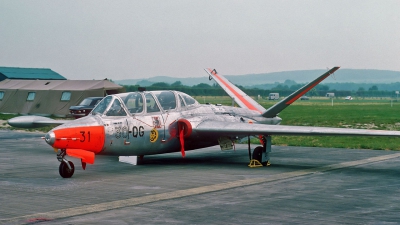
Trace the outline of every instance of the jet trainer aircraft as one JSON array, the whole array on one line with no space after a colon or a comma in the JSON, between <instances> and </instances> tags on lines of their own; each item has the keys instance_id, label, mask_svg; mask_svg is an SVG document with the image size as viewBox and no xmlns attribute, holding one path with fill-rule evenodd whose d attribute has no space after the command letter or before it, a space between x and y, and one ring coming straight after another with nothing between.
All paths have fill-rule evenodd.
<instances>
[{"instance_id":1,"label":"jet trainer aircraft","mask_svg":"<svg viewBox=\"0 0 400 225\"><path fill-rule=\"evenodd\" d=\"M106 96L92 111L88 116L74 120L54 120L49 118L37 116L22 116L11 119L7 122L13 127L34 127L45 126L50 124L59 125L47 133L44 139L55 151L60 162L59 173L64 178L70 178L74 172L74 164L64 156L76 157L81 159L82 168L85 169L87 163L94 164L96 154L123 156L140 156L176 152L180 152L184 158L186 150L192 150L220 144L221 149L233 148L235 140L252 136L258 136L262 145L255 148L252 155L249 143L249 155L253 162L262 165L269 165L272 135L319 135L366 136L400 136L400 131L390 131L338 128L295 126L279 125L282 119L277 116L280 112L315 86L336 71L340 67L334 67L314 80L271 107L266 109L214 70L206 69L210 80L214 79L240 107L205 104L199 104L193 97L178 91L143 91L124 93Z\"/></svg>"}]
</instances>

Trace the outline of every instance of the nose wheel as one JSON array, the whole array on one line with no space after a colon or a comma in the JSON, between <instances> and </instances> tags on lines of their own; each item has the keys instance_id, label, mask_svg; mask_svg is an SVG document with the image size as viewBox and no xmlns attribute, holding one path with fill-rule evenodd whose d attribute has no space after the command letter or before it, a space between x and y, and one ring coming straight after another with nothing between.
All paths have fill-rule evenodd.
<instances>
[{"instance_id":1,"label":"nose wheel","mask_svg":"<svg viewBox=\"0 0 400 225\"><path fill-rule=\"evenodd\" d=\"M67 162L62 161L60 164L59 169L59 173L61 177L66 178L71 178L74 173L74 165L71 161L67 161Z\"/></svg>"},{"instance_id":2,"label":"nose wheel","mask_svg":"<svg viewBox=\"0 0 400 225\"><path fill-rule=\"evenodd\" d=\"M74 164L66 159L65 160L66 150L61 148L60 153L57 154L57 158L60 163L59 169L59 173L61 177L66 178L71 178L74 173L75 167L74 169Z\"/></svg>"}]
</instances>

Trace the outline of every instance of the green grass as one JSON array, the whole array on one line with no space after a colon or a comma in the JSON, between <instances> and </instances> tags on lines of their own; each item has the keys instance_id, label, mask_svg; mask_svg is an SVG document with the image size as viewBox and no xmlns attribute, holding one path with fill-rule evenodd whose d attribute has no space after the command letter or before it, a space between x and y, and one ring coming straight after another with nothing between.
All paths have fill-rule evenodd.
<instances>
[{"instance_id":1,"label":"green grass","mask_svg":"<svg viewBox=\"0 0 400 225\"><path fill-rule=\"evenodd\" d=\"M279 115L283 120L281 124L286 125L312 126L333 127L367 129L396 130L400 130L400 121L399 117L400 107L400 103L394 103L392 107L390 101L386 100L372 100L338 101L332 106L331 102L320 100L305 102L297 102L287 108ZM336 137L332 136L328 137L292 136L273 136L273 144L277 145L300 146L327 147L366 149L395 150L400 150L400 138L378 137Z\"/></svg>"},{"instance_id":2,"label":"green grass","mask_svg":"<svg viewBox=\"0 0 400 225\"><path fill-rule=\"evenodd\" d=\"M318 147L337 148L360 149L365 149L388 150L400 150L399 141L400 139L396 138L394 142L394 138L382 137L336 137L328 136L330 137L300 136L273 136L272 141L272 145L289 146L299 146Z\"/></svg>"},{"instance_id":3,"label":"green grass","mask_svg":"<svg viewBox=\"0 0 400 225\"><path fill-rule=\"evenodd\" d=\"M279 114L280 117L283 118L282 124L291 125L301 125L324 126L344 127L361 128L372 126L376 126L377 129L383 129L396 128L394 125L399 122L398 115L400 111L400 106L395 104L392 108L388 103L361 103L355 103L345 103L335 104L334 106L318 103L312 104L293 104Z\"/></svg>"},{"instance_id":4,"label":"green grass","mask_svg":"<svg viewBox=\"0 0 400 225\"><path fill-rule=\"evenodd\" d=\"M12 118L18 115L10 114L1 114L0 112L0 120L7 120Z\"/></svg>"}]
</instances>

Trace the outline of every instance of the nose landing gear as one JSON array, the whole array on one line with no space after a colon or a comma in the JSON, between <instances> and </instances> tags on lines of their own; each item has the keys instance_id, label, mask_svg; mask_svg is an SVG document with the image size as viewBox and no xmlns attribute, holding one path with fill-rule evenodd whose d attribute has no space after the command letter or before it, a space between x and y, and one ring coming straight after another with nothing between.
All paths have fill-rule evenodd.
<instances>
[{"instance_id":1,"label":"nose landing gear","mask_svg":"<svg viewBox=\"0 0 400 225\"><path fill-rule=\"evenodd\" d=\"M66 178L71 178L74 173L74 164L66 159L65 158L66 153L66 149L62 149L61 148L60 153L57 154L57 158L60 163L59 169L59 173L61 177Z\"/></svg>"}]
</instances>

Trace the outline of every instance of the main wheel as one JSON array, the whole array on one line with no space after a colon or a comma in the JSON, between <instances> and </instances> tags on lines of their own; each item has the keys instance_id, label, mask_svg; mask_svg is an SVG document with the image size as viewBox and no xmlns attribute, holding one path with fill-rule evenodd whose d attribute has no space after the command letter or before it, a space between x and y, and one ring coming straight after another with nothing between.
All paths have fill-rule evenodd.
<instances>
[{"instance_id":1,"label":"main wheel","mask_svg":"<svg viewBox=\"0 0 400 225\"><path fill-rule=\"evenodd\" d=\"M59 167L59 172L60 176L64 178L68 178L72 177L72 176L74 173L74 164L70 161L68 161L69 165L70 165L71 169L69 169L66 163L66 162L62 161Z\"/></svg>"},{"instance_id":2,"label":"main wheel","mask_svg":"<svg viewBox=\"0 0 400 225\"><path fill-rule=\"evenodd\" d=\"M261 164L262 162L262 157L263 147L261 146L259 146L255 148L252 155L252 159L258 160Z\"/></svg>"}]
</instances>

